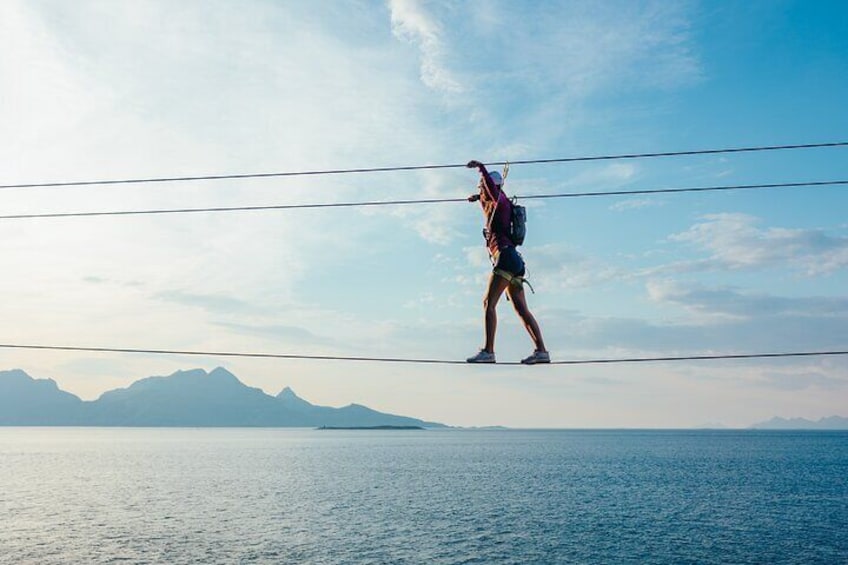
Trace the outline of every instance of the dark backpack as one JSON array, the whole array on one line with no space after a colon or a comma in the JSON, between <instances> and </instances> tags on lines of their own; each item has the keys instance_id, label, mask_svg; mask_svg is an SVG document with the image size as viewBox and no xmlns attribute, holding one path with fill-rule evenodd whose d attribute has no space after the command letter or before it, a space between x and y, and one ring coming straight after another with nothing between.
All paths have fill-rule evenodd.
<instances>
[{"instance_id":1,"label":"dark backpack","mask_svg":"<svg viewBox=\"0 0 848 565\"><path fill-rule=\"evenodd\" d=\"M519 246L523 244L526 234L526 223L527 217L526 212L526 208L517 203L517 197L513 197L511 201L511 208L510 229L509 238L513 241L514 245Z\"/></svg>"},{"instance_id":2,"label":"dark backpack","mask_svg":"<svg viewBox=\"0 0 848 565\"><path fill-rule=\"evenodd\" d=\"M510 200L511 208L508 232L505 234L515 246L519 246L523 244L526 234L526 208L517 203L517 197L514 197ZM485 228L483 232L484 239L487 239L489 234L493 233L493 222L497 209L497 204L490 214Z\"/></svg>"}]
</instances>

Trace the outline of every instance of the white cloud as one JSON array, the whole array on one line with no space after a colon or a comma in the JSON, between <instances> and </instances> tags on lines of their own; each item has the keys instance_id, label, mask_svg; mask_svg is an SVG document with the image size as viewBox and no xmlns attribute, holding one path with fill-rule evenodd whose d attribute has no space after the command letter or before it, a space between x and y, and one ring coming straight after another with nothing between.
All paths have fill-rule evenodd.
<instances>
[{"instance_id":1,"label":"white cloud","mask_svg":"<svg viewBox=\"0 0 848 565\"><path fill-rule=\"evenodd\" d=\"M709 287L696 283L684 284L678 281L648 281L647 288L650 298L656 302L679 305L690 311L701 314L725 316L741 320L790 317L817 319L828 318L839 318L848 319L848 297L788 297L776 296L765 293L742 292L730 287Z\"/></svg>"},{"instance_id":2,"label":"white cloud","mask_svg":"<svg viewBox=\"0 0 848 565\"><path fill-rule=\"evenodd\" d=\"M479 218L478 208L457 201L456 203L427 203L382 207L362 208L359 213L365 218L388 219L394 224L398 223L427 243L443 246L453 243L465 235L462 226L471 218ZM432 200L464 198L473 188L473 177L451 171L426 170L410 172L396 182L389 183L392 200Z\"/></svg>"},{"instance_id":3,"label":"white cloud","mask_svg":"<svg viewBox=\"0 0 848 565\"><path fill-rule=\"evenodd\" d=\"M680 88L697 83L703 76L689 29L690 4L659 2L544 2L529 9L525 4L503 1L457 3L440 1L390 0L394 35L419 47L422 82L432 90L441 93L452 109L463 109L458 131L491 155L501 156L497 149L506 146L523 148L532 152L545 151L554 141L563 150L563 140L584 146L583 139L572 138L585 126L592 127L599 116L588 110L598 92L605 95Z\"/></svg>"},{"instance_id":4,"label":"white cloud","mask_svg":"<svg viewBox=\"0 0 848 565\"><path fill-rule=\"evenodd\" d=\"M548 244L532 247L532 277L534 284L538 282L540 288L567 289L574 289L592 287L615 280L620 280L629 276L626 271L616 266L606 263L598 258L586 256L573 250L570 246L563 244Z\"/></svg>"},{"instance_id":5,"label":"white cloud","mask_svg":"<svg viewBox=\"0 0 848 565\"><path fill-rule=\"evenodd\" d=\"M434 90L449 94L457 94L463 92L464 88L457 79L446 67L444 63L445 56L442 38L442 27L434 16L425 9L423 3L418 0L389 0L392 30L396 37L418 46L421 58L420 72L422 82L428 87Z\"/></svg>"},{"instance_id":6,"label":"white cloud","mask_svg":"<svg viewBox=\"0 0 848 565\"><path fill-rule=\"evenodd\" d=\"M848 266L848 236L830 235L823 229L805 229L773 227L763 229L757 226L762 221L750 215L734 213L723 213L704 216L703 221L683 232L670 236L670 241L689 244L708 253L708 258L679 263L665 268L675 270L715 270L719 269L744 270L791 267L810 276L828 274Z\"/></svg>"},{"instance_id":7,"label":"white cloud","mask_svg":"<svg viewBox=\"0 0 848 565\"><path fill-rule=\"evenodd\" d=\"M804 305L804 299L774 314L753 315L747 305L738 308L724 306L725 311L716 315L709 309L704 313L704 302L681 302L689 297L681 297L664 303L683 308L682 315L672 315L656 319L616 316L587 316L578 312L559 309L548 309L541 311L540 322L546 334L546 340L553 351L568 351L577 356L608 356L613 357L740 353L758 353L841 350L848 339L848 314L844 313L824 317L796 310ZM787 298L771 297L776 302L793 302ZM773 363L794 362L777 359Z\"/></svg>"}]
</instances>

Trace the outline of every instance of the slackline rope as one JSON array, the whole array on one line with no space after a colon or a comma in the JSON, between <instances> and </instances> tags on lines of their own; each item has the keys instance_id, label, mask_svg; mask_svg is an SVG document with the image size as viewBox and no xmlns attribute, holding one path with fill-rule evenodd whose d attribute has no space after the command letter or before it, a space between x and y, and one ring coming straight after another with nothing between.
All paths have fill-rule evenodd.
<instances>
[{"instance_id":1,"label":"slackline rope","mask_svg":"<svg viewBox=\"0 0 848 565\"><path fill-rule=\"evenodd\" d=\"M161 209L102 211L41 213L0 215L0 220L114 216L147 215L252 211L356 207L366 207L467 202L467 198L442 198L440 199L419 199L322 203L313 203L270 205ZM652 189L644 189L598 192L563 193L528 195L515 195L520 199L546 199L661 194L784 188L801 187L815 187L848 185L848 180L832 180L826 181L794 182L759 184Z\"/></svg>"},{"instance_id":2,"label":"slackline rope","mask_svg":"<svg viewBox=\"0 0 848 565\"><path fill-rule=\"evenodd\" d=\"M378 167L278 172L188 176L137 178L24 183L0 185L0 189L40 188L153 183L222 180L303 176L336 175L341 174L443 169L467 167L463 164L446 164ZM838 142L742 147L730 148L606 155L522 160L511 161L510 165L539 164L652 158L769 151L840 147L848 146L848 141ZM487 163L491 165L506 165L504 161Z\"/></svg>"},{"instance_id":3,"label":"slackline rope","mask_svg":"<svg viewBox=\"0 0 848 565\"><path fill-rule=\"evenodd\" d=\"M452 360L416 358L378 357L293 354L250 352L234 352L121 348L18 344L0 344L0 348L38 350L141 354L255 358L357 362L373 362L419 364L471 365L462 360ZM671 362L688 361L781 358L848 355L848 350L836 350L832 351L817 351L729 354L718 354L675 356L592 359L556 360L549 364L555 365L621 364L628 363ZM522 365L518 362L495 363L495 365Z\"/></svg>"}]
</instances>

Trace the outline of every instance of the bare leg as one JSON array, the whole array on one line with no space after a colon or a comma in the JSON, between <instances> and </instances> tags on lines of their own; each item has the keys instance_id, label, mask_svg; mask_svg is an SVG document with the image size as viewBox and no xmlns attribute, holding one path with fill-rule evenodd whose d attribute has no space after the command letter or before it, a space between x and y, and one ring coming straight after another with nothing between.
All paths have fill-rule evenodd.
<instances>
[{"instance_id":1,"label":"bare leg","mask_svg":"<svg viewBox=\"0 0 848 565\"><path fill-rule=\"evenodd\" d=\"M547 351L543 340L539 326L535 318L527 306L525 293L523 287L518 285L513 284L508 287L507 291L517 314L518 314L535 345L536 351Z\"/></svg>"},{"instance_id":2,"label":"bare leg","mask_svg":"<svg viewBox=\"0 0 848 565\"><path fill-rule=\"evenodd\" d=\"M483 349L488 352L493 353L494 349L495 336L497 327L497 320L496 307L500 297L509 284L506 279L493 273L490 276L486 294L484 298L485 326L485 345Z\"/></svg>"}]
</instances>

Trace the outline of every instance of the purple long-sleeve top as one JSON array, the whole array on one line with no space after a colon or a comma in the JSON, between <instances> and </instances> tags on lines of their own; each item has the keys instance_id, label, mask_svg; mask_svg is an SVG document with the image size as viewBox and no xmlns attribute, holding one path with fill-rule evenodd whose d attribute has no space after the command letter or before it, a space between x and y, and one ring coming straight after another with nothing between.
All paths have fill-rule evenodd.
<instances>
[{"instance_id":1,"label":"purple long-sleeve top","mask_svg":"<svg viewBox=\"0 0 848 565\"><path fill-rule=\"evenodd\" d=\"M501 250L514 245L509 235L512 204L504 192L491 178L485 166L481 164L479 168L481 175L482 186L480 193L480 201L487 224L484 234L490 255L494 256Z\"/></svg>"}]
</instances>

